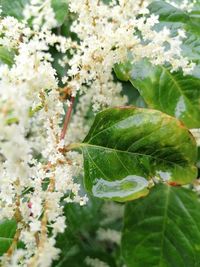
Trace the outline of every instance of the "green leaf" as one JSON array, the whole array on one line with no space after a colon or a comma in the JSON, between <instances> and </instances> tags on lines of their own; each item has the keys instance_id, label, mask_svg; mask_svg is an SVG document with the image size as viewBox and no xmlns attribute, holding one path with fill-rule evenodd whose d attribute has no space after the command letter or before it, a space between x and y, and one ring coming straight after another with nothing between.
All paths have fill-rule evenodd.
<instances>
[{"instance_id":1,"label":"green leaf","mask_svg":"<svg viewBox=\"0 0 200 267\"><path fill-rule=\"evenodd\" d=\"M0 0L0 5L2 8L2 15L5 16L12 16L18 19L23 19L23 11L27 3L28 5L29 1L30 0Z\"/></svg>"},{"instance_id":2,"label":"green leaf","mask_svg":"<svg viewBox=\"0 0 200 267\"><path fill-rule=\"evenodd\" d=\"M132 66L130 62L126 62L126 64L120 63L115 65L114 70L115 68L115 73L118 79L122 81L129 81L130 77L129 72L131 70Z\"/></svg>"},{"instance_id":3,"label":"green leaf","mask_svg":"<svg viewBox=\"0 0 200 267\"><path fill-rule=\"evenodd\" d=\"M193 192L187 189L163 185L159 185L154 188L149 196L144 199L132 202L126 205L125 213L124 226L122 238L122 252L127 267L142 267L146 266L157 267L196 267L200 266L200 212L200 203L197 195Z\"/></svg>"},{"instance_id":4,"label":"green leaf","mask_svg":"<svg viewBox=\"0 0 200 267\"><path fill-rule=\"evenodd\" d=\"M7 50L5 47L1 46L0 47L0 61L10 66L12 66L14 62L14 52L12 51Z\"/></svg>"},{"instance_id":5,"label":"green leaf","mask_svg":"<svg viewBox=\"0 0 200 267\"><path fill-rule=\"evenodd\" d=\"M82 149L84 158L84 168L85 176L84 180L86 189L96 197L118 201L122 202L135 199L147 195L149 190L150 184L149 180L153 177L169 182L175 182L178 184L186 184L191 182L197 175L197 171L194 165L197 155L197 149L194 139L188 131L179 121L174 118L155 110L142 109L131 107L121 107L108 109L98 114L90 131L82 144L75 144L70 147L75 148L79 147Z\"/></svg>"},{"instance_id":6,"label":"green leaf","mask_svg":"<svg viewBox=\"0 0 200 267\"><path fill-rule=\"evenodd\" d=\"M134 65L129 73L131 82L133 86L137 88L142 96L149 107L157 109L167 113L168 114L174 116L185 123L189 128L196 128L200 127L200 79L194 77L189 75L184 76L180 71L172 73L171 74L170 69L165 66L154 66L146 61L143 61L139 63Z\"/></svg>"},{"instance_id":7,"label":"green leaf","mask_svg":"<svg viewBox=\"0 0 200 267\"><path fill-rule=\"evenodd\" d=\"M60 27L64 22L68 15L68 9L67 0L51 0L51 4L53 9L54 9L56 19L59 24Z\"/></svg>"},{"instance_id":8,"label":"green leaf","mask_svg":"<svg viewBox=\"0 0 200 267\"><path fill-rule=\"evenodd\" d=\"M8 249L12 243L14 235L15 235L16 229L16 222L13 220L5 220L0 222L0 256L2 256Z\"/></svg>"},{"instance_id":9,"label":"green leaf","mask_svg":"<svg viewBox=\"0 0 200 267\"><path fill-rule=\"evenodd\" d=\"M182 22L183 23L187 23L190 18L190 14L180 9L178 9L172 5L169 4L164 1L155 1L151 3L148 8L149 8L150 12L155 14L159 15L159 21L169 23L178 23Z\"/></svg>"}]
</instances>

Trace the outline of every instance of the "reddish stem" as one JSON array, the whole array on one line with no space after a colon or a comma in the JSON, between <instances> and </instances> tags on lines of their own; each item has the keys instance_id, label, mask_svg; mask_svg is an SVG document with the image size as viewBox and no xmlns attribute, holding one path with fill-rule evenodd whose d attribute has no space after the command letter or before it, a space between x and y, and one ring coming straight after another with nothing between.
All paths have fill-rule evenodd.
<instances>
[{"instance_id":1,"label":"reddish stem","mask_svg":"<svg viewBox=\"0 0 200 267\"><path fill-rule=\"evenodd\" d=\"M75 99L75 97L71 97L70 101L70 105L67 111L65 116L65 120L64 122L62 131L60 136L60 140L63 140L65 137L67 130L68 126L71 116L71 114L72 112Z\"/></svg>"},{"instance_id":2,"label":"reddish stem","mask_svg":"<svg viewBox=\"0 0 200 267\"><path fill-rule=\"evenodd\" d=\"M171 186L181 186L179 184L173 181L167 183Z\"/></svg>"}]
</instances>

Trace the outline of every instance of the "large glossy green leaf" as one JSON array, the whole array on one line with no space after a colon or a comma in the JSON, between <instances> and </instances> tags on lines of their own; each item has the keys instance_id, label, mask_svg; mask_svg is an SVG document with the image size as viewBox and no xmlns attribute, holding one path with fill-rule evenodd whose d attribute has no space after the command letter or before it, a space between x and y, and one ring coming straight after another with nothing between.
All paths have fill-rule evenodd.
<instances>
[{"instance_id":1,"label":"large glossy green leaf","mask_svg":"<svg viewBox=\"0 0 200 267\"><path fill-rule=\"evenodd\" d=\"M14 235L15 235L16 229L16 222L13 220L9 220L11 221L5 220L7 221L1 221L0 224L0 256L2 256L8 249L12 243Z\"/></svg>"},{"instance_id":2,"label":"large glossy green leaf","mask_svg":"<svg viewBox=\"0 0 200 267\"><path fill-rule=\"evenodd\" d=\"M200 208L200 203L197 195L193 192L187 189L163 185L159 185L154 188L149 196L144 199L132 202L126 205L124 223L124 227L122 239L122 251L125 261L127 267L181 267L199 267L200 265Z\"/></svg>"},{"instance_id":3,"label":"large glossy green leaf","mask_svg":"<svg viewBox=\"0 0 200 267\"><path fill-rule=\"evenodd\" d=\"M200 79L194 77L189 75L184 76L180 71L173 73L170 72L170 69L165 66L154 66L146 61L143 61L139 63L134 65L129 73L131 82L133 86L137 88L142 96L145 100L149 107L157 109L167 113L170 115L174 116L185 123L189 128L196 128L200 127Z\"/></svg>"},{"instance_id":4,"label":"large glossy green leaf","mask_svg":"<svg viewBox=\"0 0 200 267\"><path fill-rule=\"evenodd\" d=\"M138 198L148 194L149 184L149 180L153 177L169 182L175 182L178 184L186 184L191 182L196 176L196 168L194 164L196 160L197 151L195 141L188 131L179 121L174 118L155 110L142 109L131 107L119 107L105 110L97 115L93 125L89 133L82 144L76 144L71 146L75 148L79 147L82 149L84 158L85 186L87 190L97 197L119 201L126 201Z\"/></svg>"}]
</instances>

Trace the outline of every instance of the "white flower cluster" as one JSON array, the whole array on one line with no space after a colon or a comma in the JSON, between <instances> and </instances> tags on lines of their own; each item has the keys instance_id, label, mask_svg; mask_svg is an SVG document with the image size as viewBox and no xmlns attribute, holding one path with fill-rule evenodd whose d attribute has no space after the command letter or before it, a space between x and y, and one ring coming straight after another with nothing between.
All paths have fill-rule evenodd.
<instances>
[{"instance_id":1,"label":"white flower cluster","mask_svg":"<svg viewBox=\"0 0 200 267\"><path fill-rule=\"evenodd\" d=\"M7 253L2 259L2 266L39 266L44 267L51 266L52 261L58 257L59 249L55 248L55 239L58 233L62 233L66 226L61 200L68 202L78 202L83 206L88 198L79 196L80 185L73 181L73 175L76 175L76 170L68 157L63 154L64 141L60 139L63 117L65 113L58 89L58 81L56 77L56 73L51 64L53 60L51 55L48 51L50 46L56 46L57 50L65 52L73 46L71 40L54 34L50 31L49 27L31 28L11 17L1 19L0 30L1 34L0 43L8 49L13 49L17 51L13 65L10 69L7 65L0 65L0 157L0 220L16 218L17 230L12 244ZM25 245L25 249L15 250L16 243L20 239Z\"/></svg>"},{"instance_id":2,"label":"white flower cluster","mask_svg":"<svg viewBox=\"0 0 200 267\"><path fill-rule=\"evenodd\" d=\"M2 20L1 19L0 28L1 36L0 41L0 45L7 48L8 50L13 49L17 47L20 41L22 32L24 32L24 24L17 21L17 19L8 16Z\"/></svg>"},{"instance_id":3,"label":"white flower cluster","mask_svg":"<svg viewBox=\"0 0 200 267\"><path fill-rule=\"evenodd\" d=\"M67 76L63 78L63 82L67 82L75 96L78 90L83 90L82 84L95 88L95 94L93 97L94 104L93 106L94 110L98 110L101 104L109 105L118 104L119 100L114 98L119 95L121 90L120 85L113 82L113 78L112 74L113 66L117 63L124 62L129 56L133 62L147 57L154 65L169 63L172 65L172 71L182 68L185 73L190 72L194 65L181 55L181 48L182 38L186 38L183 30L179 30L178 36L172 37L169 29L165 28L159 32L155 31L153 28L158 22L158 16L152 15L148 16L149 12L147 8L148 1L134 1L121 0L118 5L114 0L108 6L97 0L74 0L69 2L71 11L76 13L77 17L72 26L72 31L76 33L81 41L80 45L72 59L69 61L70 69ZM120 98L121 104L126 101ZM142 7L141 2L144 2Z\"/></svg>"},{"instance_id":4,"label":"white flower cluster","mask_svg":"<svg viewBox=\"0 0 200 267\"><path fill-rule=\"evenodd\" d=\"M47 29L51 29L57 26L58 23L57 23L53 9L51 6L51 1L49 0L31 0L30 3L31 4L27 4L24 10L24 16L26 20L27 21L32 20L33 26L33 27L35 30L39 30L42 26L43 27Z\"/></svg>"},{"instance_id":5,"label":"white flower cluster","mask_svg":"<svg viewBox=\"0 0 200 267\"><path fill-rule=\"evenodd\" d=\"M25 19L22 23L11 17L1 18L0 27L0 45L16 53L11 69L6 65L0 65L0 220L16 218L17 229L13 242L7 252L2 258L2 266L28 266L49 267L59 254L59 250L55 246L55 239L57 234L63 232L66 226L62 202L78 202L81 206L86 203L88 197L79 195L80 185L74 182L73 177L76 176L82 164L79 153L65 151L65 142L61 136L64 113L64 106L60 92L66 90L68 94L66 102L70 110L69 96L75 97L78 93L82 94L76 107L66 139L67 144L82 139L83 135L89 130L85 122L86 113L90 110L92 101L94 111L99 110L102 106L123 105L128 99L121 94L122 87L120 83L115 82L112 74L114 65L131 58L133 62L147 57L153 64L171 63L173 71L181 66L186 74L193 68L186 58L181 57L181 39L185 37L184 32L180 30L178 36L172 37L169 30L165 28L157 33L153 28L158 22L158 16L150 15L147 7L148 1L128 0L113 1L108 5L96 0L69 0L70 10L77 15L71 29L78 37L78 42L74 41L69 37L64 37L54 34L52 30L57 24L53 10L51 6L51 1L31 0L24 10ZM49 51L52 46L65 55L60 64L66 68L66 75L62 80L65 86L60 90L56 70L52 67L53 57ZM20 240L24 243L25 249L16 250L16 243ZM98 264L88 260L91 266L106 266Z\"/></svg>"}]
</instances>

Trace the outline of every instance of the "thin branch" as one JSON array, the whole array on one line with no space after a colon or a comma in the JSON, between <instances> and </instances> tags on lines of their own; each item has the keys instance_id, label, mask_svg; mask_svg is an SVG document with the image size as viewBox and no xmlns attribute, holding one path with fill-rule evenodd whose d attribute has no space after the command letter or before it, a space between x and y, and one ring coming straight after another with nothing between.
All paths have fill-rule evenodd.
<instances>
[{"instance_id":1,"label":"thin branch","mask_svg":"<svg viewBox=\"0 0 200 267\"><path fill-rule=\"evenodd\" d=\"M17 229L16 233L15 234L11 245L7 251L7 253L6 253L8 257L11 257L17 247L17 244L19 240L22 229Z\"/></svg>"},{"instance_id":2,"label":"thin branch","mask_svg":"<svg viewBox=\"0 0 200 267\"><path fill-rule=\"evenodd\" d=\"M67 130L68 126L71 116L71 114L72 112L75 99L75 97L71 97L70 104L70 105L67 111L65 116L65 120L63 126L62 132L61 133L60 140L63 140L65 137Z\"/></svg>"},{"instance_id":3,"label":"thin branch","mask_svg":"<svg viewBox=\"0 0 200 267\"><path fill-rule=\"evenodd\" d=\"M139 6L142 7L144 3L144 0L141 0Z\"/></svg>"},{"instance_id":4,"label":"thin branch","mask_svg":"<svg viewBox=\"0 0 200 267\"><path fill-rule=\"evenodd\" d=\"M22 229L18 228L16 231L11 244L6 253L8 257L11 257L17 247L17 244L19 240L21 233ZM16 208L15 212L14 217L17 223L17 227L18 227L18 223L22 223L22 217L20 209L20 195L17 194L16 199ZM15 183L15 186L18 188L20 186L20 182L18 178Z\"/></svg>"},{"instance_id":5,"label":"thin branch","mask_svg":"<svg viewBox=\"0 0 200 267\"><path fill-rule=\"evenodd\" d=\"M47 222L48 224L48 206L49 204L47 199L44 204L44 211L41 222L41 230L40 235L39 237L38 232L35 236L38 249L36 254L31 258L29 262L28 267L34 267L38 266L37 263L39 257L42 250L43 250L45 242L46 242L48 235ZM50 180L49 186L48 187L47 192L51 193L54 192L55 186L55 177L53 176Z\"/></svg>"}]
</instances>

